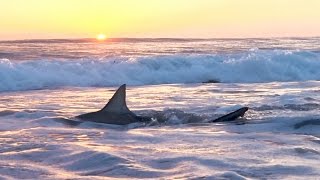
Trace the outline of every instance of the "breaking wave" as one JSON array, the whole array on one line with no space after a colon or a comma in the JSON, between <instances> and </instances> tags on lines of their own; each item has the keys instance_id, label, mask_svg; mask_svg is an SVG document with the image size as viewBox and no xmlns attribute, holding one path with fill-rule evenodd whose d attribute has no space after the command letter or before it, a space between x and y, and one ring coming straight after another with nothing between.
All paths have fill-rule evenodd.
<instances>
[{"instance_id":1,"label":"breaking wave","mask_svg":"<svg viewBox=\"0 0 320 180\"><path fill-rule=\"evenodd\" d=\"M95 86L114 86L126 83L130 85L164 84L167 83L199 83L213 80L226 83L250 83L280 81L297 81L320 80L320 52L304 51L268 50L254 50L242 53L224 54L196 55L181 55L155 56L132 58L117 57L100 59L54 60L39 60L17 61L6 59L0 59L0 91L10 91L53 88L68 86L88 87Z\"/></svg>"}]
</instances>

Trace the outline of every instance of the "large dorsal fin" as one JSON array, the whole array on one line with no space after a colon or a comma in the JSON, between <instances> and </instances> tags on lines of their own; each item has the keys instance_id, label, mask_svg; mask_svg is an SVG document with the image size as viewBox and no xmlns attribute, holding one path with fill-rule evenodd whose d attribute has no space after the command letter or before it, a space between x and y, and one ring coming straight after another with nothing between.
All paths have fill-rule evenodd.
<instances>
[{"instance_id":1,"label":"large dorsal fin","mask_svg":"<svg viewBox=\"0 0 320 180\"><path fill-rule=\"evenodd\" d=\"M122 84L124 85L121 85L112 97L107 104L101 111L104 111L116 113L131 113L131 112L128 108L126 104L126 84Z\"/></svg>"}]
</instances>

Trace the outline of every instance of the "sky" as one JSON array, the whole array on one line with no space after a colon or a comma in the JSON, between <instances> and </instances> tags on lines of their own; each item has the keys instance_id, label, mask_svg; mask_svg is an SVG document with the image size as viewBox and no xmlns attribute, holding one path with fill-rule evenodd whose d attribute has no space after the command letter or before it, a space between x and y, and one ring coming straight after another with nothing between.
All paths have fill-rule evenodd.
<instances>
[{"instance_id":1,"label":"sky","mask_svg":"<svg viewBox=\"0 0 320 180\"><path fill-rule=\"evenodd\" d=\"M148 37L152 38L161 37L188 38L235 38L258 37L297 37L320 36L320 0L0 0L0 40L27 39L60 38L89 38L101 33L109 37Z\"/></svg>"}]
</instances>

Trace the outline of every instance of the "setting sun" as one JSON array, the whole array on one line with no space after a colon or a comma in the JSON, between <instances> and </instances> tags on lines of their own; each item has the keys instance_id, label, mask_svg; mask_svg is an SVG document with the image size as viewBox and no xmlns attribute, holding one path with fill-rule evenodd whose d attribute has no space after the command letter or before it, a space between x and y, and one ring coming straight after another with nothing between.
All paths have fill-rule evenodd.
<instances>
[{"instance_id":1,"label":"setting sun","mask_svg":"<svg viewBox=\"0 0 320 180\"><path fill-rule=\"evenodd\" d=\"M98 34L96 37L97 40L102 41L106 39L106 35L104 34Z\"/></svg>"}]
</instances>

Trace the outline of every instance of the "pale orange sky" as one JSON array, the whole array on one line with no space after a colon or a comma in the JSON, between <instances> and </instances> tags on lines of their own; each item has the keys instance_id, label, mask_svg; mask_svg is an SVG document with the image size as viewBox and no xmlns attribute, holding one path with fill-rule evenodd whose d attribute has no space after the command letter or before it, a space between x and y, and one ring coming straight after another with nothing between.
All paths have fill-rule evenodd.
<instances>
[{"instance_id":1,"label":"pale orange sky","mask_svg":"<svg viewBox=\"0 0 320 180\"><path fill-rule=\"evenodd\" d=\"M98 33L103 33L110 37L175 37L186 38L190 37L199 38L221 38L244 37L265 37L320 36L320 0L0 0L0 40L17 39L60 38L74 38L95 37Z\"/></svg>"}]
</instances>

